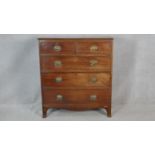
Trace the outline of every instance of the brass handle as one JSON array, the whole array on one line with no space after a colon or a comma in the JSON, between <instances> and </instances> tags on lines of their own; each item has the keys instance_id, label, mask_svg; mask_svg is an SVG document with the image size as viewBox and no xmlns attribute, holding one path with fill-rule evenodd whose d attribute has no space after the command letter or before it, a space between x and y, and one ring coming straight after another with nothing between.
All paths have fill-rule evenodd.
<instances>
[{"instance_id":1,"label":"brass handle","mask_svg":"<svg viewBox=\"0 0 155 155\"><path fill-rule=\"evenodd\" d=\"M56 77L55 80L56 83L59 83L63 81L62 77Z\"/></svg>"},{"instance_id":2,"label":"brass handle","mask_svg":"<svg viewBox=\"0 0 155 155\"><path fill-rule=\"evenodd\" d=\"M96 45L92 45L90 48L91 53L92 52L96 52L98 50L98 46Z\"/></svg>"},{"instance_id":3,"label":"brass handle","mask_svg":"<svg viewBox=\"0 0 155 155\"><path fill-rule=\"evenodd\" d=\"M97 97L96 95L91 95L90 98L91 101L96 101Z\"/></svg>"},{"instance_id":4,"label":"brass handle","mask_svg":"<svg viewBox=\"0 0 155 155\"><path fill-rule=\"evenodd\" d=\"M62 101L63 100L63 96L59 94L56 96L57 101Z\"/></svg>"},{"instance_id":5,"label":"brass handle","mask_svg":"<svg viewBox=\"0 0 155 155\"><path fill-rule=\"evenodd\" d=\"M91 67L95 66L98 62L97 60L90 60L90 65Z\"/></svg>"},{"instance_id":6,"label":"brass handle","mask_svg":"<svg viewBox=\"0 0 155 155\"><path fill-rule=\"evenodd\" d=\"M61 67L62 66L62 62L58 60L54 61L54 66L57 67Z\"/></svg>"},{"instance_id":7,"label":"brass handle","mask_svg":"<svg viewBox=\"0 0 155 155\"><path fill-rule=\"evenodd\" d=\"M93 77L90 79L91 83L96 83L97 82L97 78L95 77Z\"/></svg>"},{"instance_id":8,"label":"brass handle","mask_svg":"<svg viewBox=\"0 0 155 155\"><path fill-rule=\"evenodd\" d=\"M54 51L56 52L60 52L62 49L63 48L59 45L55 45L53 48Z\"/></svg>"}]
</instances>

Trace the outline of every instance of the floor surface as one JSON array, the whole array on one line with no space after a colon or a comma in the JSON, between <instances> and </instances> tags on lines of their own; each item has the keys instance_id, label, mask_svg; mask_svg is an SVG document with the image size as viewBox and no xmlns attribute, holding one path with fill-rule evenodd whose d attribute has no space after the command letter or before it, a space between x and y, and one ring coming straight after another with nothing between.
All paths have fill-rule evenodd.
<instances>
[{"instance_id":1,"label":"floor surface","mask_svg":"<svg viewBox=\"0 0 155 155\"><path fill-rule=\"evenodd\" d=\"M112 118L107 118L105 110L94 110L78 112L77 111L59 110L52 110L52 109L48 111L48 117L45 119L41 118L42 113L41 110L41 106L38 106L38 104L36 104L32 106L16 104L12 105L6 105L2 104L4 105L0 105L0 120L3 121L154 121L155 119L155 105L150 104L146 105L138 104L130 104L113 106L112 113L113 114Z\"/></svg>"}]
</instances>

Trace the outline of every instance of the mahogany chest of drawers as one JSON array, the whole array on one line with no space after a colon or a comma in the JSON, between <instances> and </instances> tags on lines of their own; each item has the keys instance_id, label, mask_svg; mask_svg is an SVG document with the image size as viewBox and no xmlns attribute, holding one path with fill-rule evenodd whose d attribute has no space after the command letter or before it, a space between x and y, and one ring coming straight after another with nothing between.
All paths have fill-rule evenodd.
<instances>
[{"instance_id":1,"label":"mahogany chest of drawers","mask_svg":"<svg viewBox=\"0 0 155 155\"><path fill-rule=\"evenodd\" d=\"M112 56L113 38L80 38L74 38L70 39L64 38L58 39L48 38L39 38L40 62L41 75L42 97L42 103L43 117L45 118L47 115L47 110L50 108L54 108L58 109L61 108L73 110L80 110L95 109L104 108L107 112L107 116L111 118L111 107L112 85Z\"/></svg>"}]
</instances>

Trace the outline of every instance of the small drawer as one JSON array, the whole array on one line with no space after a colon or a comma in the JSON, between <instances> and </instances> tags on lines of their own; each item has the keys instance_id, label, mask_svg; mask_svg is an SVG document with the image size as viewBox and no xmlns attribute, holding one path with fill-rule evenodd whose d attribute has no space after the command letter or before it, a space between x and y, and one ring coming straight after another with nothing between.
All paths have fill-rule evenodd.
<instances>
[{"instance_id":1,"label":"small drawer","mask_svg":"<svg viewBox=\"0 0 155 155\"><path fill-rule=\"evenodd\" d=\"M111 71L111 58L109 57L102 57L82 56L77 56L79 57L73 56L69 56L65 57L59 56L41 56L41 70L43 73L50 72L89 72L98 72Z\"/></svg>"},{"instance_id":2,"label":"small drawer","mask_svg":"<svg viewBox=\"0 0 155 155\"><path fill-rule=\"evenodd\" d=\"M61 41L57 40L59 41L45 40L46 41L42 40L40 42L40 53L42 54L46 54L57 55L74 54L76 50L75 42L73 41Z\"/></svg>"},{"instance_id":3,"label":"small drawer","mask_svg":"<svg viewBox=\"0 0 155 155\"><path fill-rule=\"evenodd\" d=\"M88 103L91 104L108 104L110 102L111 92L110 94L110 89L94 90L74 90L76 89L70 90L60 90L44 89L43 93L45 102L45 104L78 104L83 104L83 105Z\"/></svg>"},{"instance_id":4,"label":"small drawer","mask_svg":"<svg viewBox=\"0 0 155 155\"><path fill-rule=\"evenodd\" d=\"M47 74L42 74L42 81L43 87L61 88L65 88L63 87L69 88L73 88L77 87L84 88L94 88L98 87L102 88L107 88L111 86L111 75L108 73L65 73L49 73Z\"/></svg>"},{"instance_id":5,"label":"small drawer","mask_svg":"<svg viewBox=\"0 0 155 155\"><path fill-rule=\"evenodd\" d=\"M94 40L88 40L84 41L80 41L76 44L78 45L77 48L77 53L80 54L87 54L100 55L104 55L108 56L110 55L111 57L112 51L112 40L107 40L101 41L103 40L98 41Z\"/></svg>"}]
</instances>

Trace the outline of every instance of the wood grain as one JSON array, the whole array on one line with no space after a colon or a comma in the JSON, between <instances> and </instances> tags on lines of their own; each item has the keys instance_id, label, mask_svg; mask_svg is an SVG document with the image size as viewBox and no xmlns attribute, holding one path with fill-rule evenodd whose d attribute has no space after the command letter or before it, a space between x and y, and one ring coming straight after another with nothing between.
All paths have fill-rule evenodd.
<instances>
[{"instance_id":1,"label":"wood grain","mask_svg":"<svg viewBox=\"0 0 155 155\"><path fill-rule=\"evenodd\" d=\"M74 41L56 41L58 42L54 41L40 41L40 52L44 54L49 54L53 55L57 54L55 55L68 54L74 54L76 52L76 48L75 43ZM54 50L54 46L57 46L58 44L61 48L61 49L60 51L56 51Z\"/></svg>"},{"instance_id":2,"label":"wood grain","mask_svg":"<svg viewBox=\"0 0 155 155\"><path fill-rule=\"evenodd\" d=\"M57 88L62 87L62 88L66 87L70 88L71 87L85 87L83 88L90 87L102 87L106 88L112 86L110 85L111 81L110 82L111 78L109 73L66 73L68 74L62 73L50 73L48 74L43 74L42 76L43 86L46 87L50 87ZM62 82L56 82L56 78L61 78L62 80Z\"/></svg>"},{"instance_id":3,"label":"wood grain","mask_svg":"<svg viewBox=\"0 0 155 155\"><path fill-rule=\"evenodd\" d=\"M77 53L82 54L89 54L100 55L98 54L105 55L111 55L112 48L111 44L112 46L112 42L110 41L101 41L103 42L99 41L101 42L97 41L92 41L88 40L90 41L81 41L77 43ZM97 50L93 51L91 51L91 47L94 46L98 47L97 48Z\"/></svg>"},{"instance_id":4,"label":"wood grain","mask_svg":"<svg viewBox=\"0 0 155 155\"><path fill-rule=\"evenodd\" d=\"M91 56L63 56L65 57L59 56L41 56L41 62L42 60L41 67L41 72L76 72L98 72L111 71L111 57L107 57L99 56L101 57ZM55 67L54 63L57 61L59 61L63 64L62 65L61 67ZM93 65L93 61L97 62Z\"/></svg>"},{"instance_id":5,"label":"wood grain","mask_svg":"<svg viewBox=\"0 0 155 155\"><path fill-rule=\"evenodd\" d=\"M54 108L58 109L60 108L74 110L82 110L104 108L107 112L107 116L111 118L111 108L112 86L112 60L113 42L113 38L39 38L40 64L41 81L42 93L42 97L43 117L45 118L47 115L47 110L50 108ZM95 100L91 100L90 96L95 96ZM61 96L62 100L58 100ZM56 45L58 47L55 49ZM93 50L91 49L93 45Z\"/></svg>"}]
</instances>

